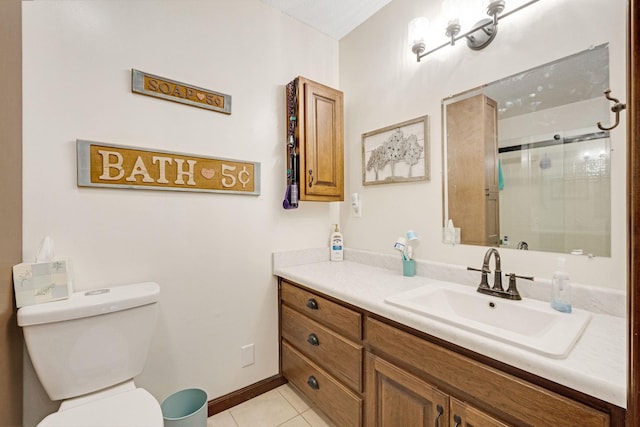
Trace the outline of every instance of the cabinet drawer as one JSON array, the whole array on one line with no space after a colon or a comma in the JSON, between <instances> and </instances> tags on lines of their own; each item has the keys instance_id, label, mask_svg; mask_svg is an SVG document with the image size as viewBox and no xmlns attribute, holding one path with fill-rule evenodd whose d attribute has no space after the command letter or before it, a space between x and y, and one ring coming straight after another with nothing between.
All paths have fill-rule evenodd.
<instances>
[{"instance_id":1,"label":"cabinet drawer","mask_svg":"<svg viewBox=\"0 0 640 427\"><path fill-rule=\"evenodd\" d=\"M336 333L287 306L283 306L281 324L282 336L307 357L321 366L356 391L360 392L362 385L362 347L342 337Z\"/></svg>"},{"instance_id":2,"label":"cabinet drawer","mask_svg":"<svg viewBox=\"0 0 640 427\"><path fill-rule=\"evenodd\" d=\"M473 404L480 409L492 412L511 423L535 426L575 426L578 419L580 427L605 427L610 425L610 416L605 413L539 387L528 382L436 345L419 337L372 318L366 318L366 342L372 350L386 355L400 366L407 366L419 372L429 381L447 388L453 394L464 395L470 392L475 396Z\"/></svg>"},{"instance_id":3,"label":"cabinet drawer","mask_svg":"<svg viewBox=\"0 0 640 427\"><path fill-rule=\"evenodd\" d=\"M362 314L310 292L297 287L283 280L281 283L281 299L291 307L303 313L317 321L327 326L356 341L360 341L362 336Z\"/></svg>"},{"instance_id":4,"label":"cabinet drawer","mask_svg":"<svg viewBox=\"0 0 640 427\"><path fill-rule=\"evenodd\" d=\"M334 421L337 426L344 427L361 426L362 420L362 399L356 395L303 355L296 350L285 341L282 341L282 371L284 376L325 414Z\"/></svg>"}]
</instances>

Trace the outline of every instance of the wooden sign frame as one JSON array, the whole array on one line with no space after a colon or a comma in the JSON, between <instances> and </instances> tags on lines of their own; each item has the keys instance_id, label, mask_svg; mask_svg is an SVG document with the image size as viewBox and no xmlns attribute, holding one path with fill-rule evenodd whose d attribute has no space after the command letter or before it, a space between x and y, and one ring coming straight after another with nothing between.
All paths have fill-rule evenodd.
<instances>
[{"instance_id":1,"label":"wooden sign frame","mask_svg":"<svg viewBox=\"0 0 640 427\"><path fill-rule=\"evenodd\" d=\"M203 192L251 195L260 195L260 163L148 149L78 139L76 143L77 151L77 187L92 187Z\"/></svg>"},{"instance_id":2,"label":"wooden sign frame","mask_svg":"<svg viewBox=\"0 0 640 427\"><path fill-rule=\"evenodd\" d=\"M163 99L231 115L231 96L199 87L143 72L132 68L132 92Z\"/></svg>"}]
</instances>

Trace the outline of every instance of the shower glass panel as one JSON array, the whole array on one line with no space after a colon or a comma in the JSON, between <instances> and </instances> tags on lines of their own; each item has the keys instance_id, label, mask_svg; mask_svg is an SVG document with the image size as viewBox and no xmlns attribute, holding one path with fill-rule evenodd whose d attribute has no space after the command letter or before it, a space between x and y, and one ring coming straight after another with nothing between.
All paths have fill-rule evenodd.
<instances>
[{"instance_id":1,"label":"shower glass panel","mask_svg":"<svg viewBox=\"0 0 640 427\"><path fill-rule=\"evenodd\" d=\"M530 250L545 250L563 253L578 253L587 255L610 256L610 149L609 134L596 128L557 133L547 137L525 138L500 143L499 152L500 168L502 174L500 196L500 210L502 246L516 247L525 245Z\"/></svg>"}]
</instances>

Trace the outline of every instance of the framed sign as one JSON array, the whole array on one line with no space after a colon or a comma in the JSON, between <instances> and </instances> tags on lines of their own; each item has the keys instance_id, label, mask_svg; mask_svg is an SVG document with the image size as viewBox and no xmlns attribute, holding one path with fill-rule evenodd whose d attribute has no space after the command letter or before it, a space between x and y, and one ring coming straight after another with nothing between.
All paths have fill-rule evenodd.
<instances>
[{"instance_id":1,"label":"framed sign","mask_svg":"<svg viewBox=\"0 0 640 427\"><path fill-rule=\"evenodd\" d=\"M227 114L231 114L231 96L192 85L190 85L147 73L138 70L132 69L132 91L138 93L167 100L181 103L197 107L211 110Z\"/></svg>"},{"instance_id":2,"label":"framed sign","mask_svg":"<svg viewBox=\"0 0 640 427\"><path fill-rule=\"evenodd\" d=\"M260 163L146 149L109 144L84 140L77 140L77 186L82 187L100 187L161 190L225 193L260 195Z\"/></svg>"},{"instance_id":3,"label":"framed sign","mask_svg":"<svg viewBox=\"0 0 640 427\"><path fill-rule=\"evenodd\" d=\"M428 116L423 116L418 118L363 134L362 139L362 175L363 185L369 185L426 180L430 180L429 159L429 123Z\"/></svg>"}]
</instances>

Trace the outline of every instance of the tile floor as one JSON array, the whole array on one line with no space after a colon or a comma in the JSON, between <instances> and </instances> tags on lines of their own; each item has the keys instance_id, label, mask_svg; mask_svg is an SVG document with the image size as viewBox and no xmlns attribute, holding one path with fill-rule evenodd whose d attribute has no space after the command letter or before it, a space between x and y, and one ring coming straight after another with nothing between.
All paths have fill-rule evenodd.
<instances>
[{"instance_id":1,"label":"tile floor","mask_svg":"<svg viewBox=\"0 0 640 427\"><path fill-rule=\"evenodd\" d=\"M206 427L335 427L331 422L311 408L307 400L296 393L288 383L277 388L208 418Z\"/></svg>"}]
</instances>

